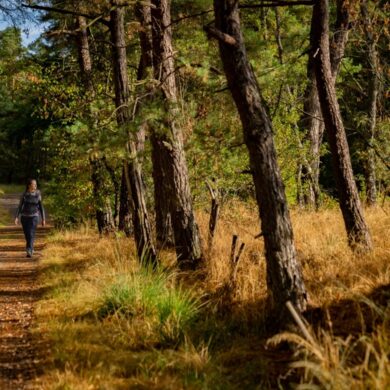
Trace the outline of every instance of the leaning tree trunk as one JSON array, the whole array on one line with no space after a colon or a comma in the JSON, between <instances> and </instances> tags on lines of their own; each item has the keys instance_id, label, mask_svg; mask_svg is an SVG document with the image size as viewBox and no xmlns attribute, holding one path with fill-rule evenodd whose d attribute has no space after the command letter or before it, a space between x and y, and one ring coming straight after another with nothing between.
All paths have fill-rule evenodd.
<instances>
[{"instance_id":1,"label":"leaning tree trunk","mask_svg":"<svg viewBox=\"0 0 390 390\"><path fill-rule=\"evenodd\" d=\"M154 185L154 199L156 226L156 240L159 248L170 247L174 246L170 209L169 208L169 195L166 191L167 175L163 165L167 157L164 158L164 148L149 122L150 137L152 148L152 174ZM135 11L141 26L139 34L141 51L141 55L137 75L138 81L147 78L148 72L152 70L153 56L151 22L151 7L137 2L135 7Z\"/></svg>"},{"instance_id":2,"label":"leaning tree trunk","mask_svg":"<svg viewBox=\"0 0 390 390\"><path fill-rule=\"evenodd\" d=\"M332 74L329 50L329 28L328 23L329 19L328 0L318 0L313 7L311 45L311 51L310 55L313 59L319 97L323 117L329 141L338 189L340 206L343 216L348 236L348 241L351 247L357 249L369 250L372 246L370 234L364 218L362 208L353 174L348 144L339 107L337 100L335 87Z\"/></svg>"},{"instance_id":3,"label":"leaning tree trunk","mask_svg":"<svg viewBox=\"0 0 390 390\"><path fill-rule=\"evenodd\" d=\"M302 181L299 185L301 192L298 191L298 199L301 205L305 205L319 209L321 201L321 193L319 184L320 164L320 150L322 142L324 130L324 126L318 94L315 75L313 57L309 56L307 67L308 84L305 92L303 113L300 120L301 125L305 132L304 140L309 142L308 159L300 163L300 168L302 171ZM336 20L333 37L330 41L330 53L331 71L334 84L338 74L341 61L344 56L345 48L348 38L350 19L350 11L351 3L345 0L337 0Z\"/></svg>"},{"instance_id":4,"label":"leaning tree trunk","mask_svg":"<svg viewBox=\"0 0 390 390\"><path fill-rule=\"evenodd\" d=\"M145 196L145 191L140 164L137 151L137 144L128 128L132 118L129 106L129 90L127 68L126 48L124 24L124 7L118 7L110 11L110 28L112 49L113 69L115 92L115 97L116 113L118 125L127 131L129 139L127 144L127 148L130 156L130 160L124 163L124 169L126 182L128 191L131 195L133 206L133 220L134 234L137 250L138 257L154 265L157 263L157 255L152 240L150 224L147 211Z\"/></svg>"},{"instance_id":5,"label":"leaning tree trunk","mask_svg":"<svg viewBox=\"0 0 390 390\"><path fill-rule=\"evenodd\" d=\"M369 73L368 92L368 100L367 104L369 119L365 134L368 140L369 147L367 151L365 167L366 198L368 207L376 204L377 193L376 186L375 159L375 153L373 148L373 144L375 140L376 133L377 103L379 91L379 79L378 74L379 70L378 63L378 56L376 48L376 41L373 32L373 28L367 8L367 0L364 0L361 5L361 10L363 21L363 26L366 38L367 48L367 57Z\"/></svg>"},{"instance_id":6,"label":"leaning tree trunk","mask_svg":"<svg viewBox=\"0 0 390 390\"><path fill-rule=\"evenodd\" d=\"M93 186L93 191L96 214L96 220L99 233L107 234L115 230L115 223L112 215L111 204L109 197L103 193L104 189L104 177L101 171L102 161L100 157L95 156L90 158L91 174L91 179ZM77 25L78 31L76 37L80 70L87 99L94 99L94 91L92 79L92 63L90 54L86 21L84 17L78 15L77 20ZM90 110L88 114L94 123L93 116L94 114Z\"/></svg>"},{"instance_id":7,"label":"leaning tree trunk","mask_svg":"<svg viewBox=\"0 0 390 390\"><path fill-rule=\"evenodd\" d=\"M273 136L272 125L267 111L254 73L248 59L240 25L240 20L237 0L214 0L214 7L216 22L216 29L208 30L211 34L218 38L220 53L229 87L238 110L243 127L244 139L248 149L261 222L262 234L264 238L267 267L267 281L274 312L278 319L285 321L290 318L285 305L288 300L300 311L306 310L307 297L300 266L297 260L292 228L283 184L277 160Z\"/></svg>"},{"instance_id":8,"label":"leaning tree trunk","mask_svg":"<svg viewBox=\"0 0 390 390\"><path fill-rule=\"evenodd\" d=\"M202 253L199 232L194 215L190 190L187 165L183 145L183 137L176 118L179 114L178 108L173 49L172 44L171 17L170 12L170 0L152 0L153 65L155 78L160 82L161 93L156 95L156 99L160 99L160 103L165 106L166 114L162 121L164 128L154 132L155 136L159 138L160 144L165 150L160 156L165 159L164 167L166 167L166 197L169 202L169 206L176 250L179 266L183 269L187 268L194 269L198 266L202 258Z\"/></svg>"}]
</instances>

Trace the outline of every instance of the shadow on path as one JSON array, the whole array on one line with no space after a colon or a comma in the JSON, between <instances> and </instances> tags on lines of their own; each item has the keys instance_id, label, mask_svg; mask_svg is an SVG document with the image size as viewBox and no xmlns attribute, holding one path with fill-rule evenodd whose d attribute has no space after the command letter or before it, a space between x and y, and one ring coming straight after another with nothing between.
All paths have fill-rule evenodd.
<instances>
[{"instance_id":1,"label":"shadow on path","mask_svg":"<svg viewBox=\"0 0 390 390\"><path fill-rule=\"evenodd\" d=\"M49 231L51 227L38 227L37 234L37 244L35 248L38 252L31 258L26 258L24 237L21 226L11 226L0 227L0 389L8 390L19 389L33 389L33 379L40 375L43 366L46 359L46 349L43 345L43 341L34 336L31 331L34 319L34 305L41 295L42 291L37 280L39 268L40 251L44 246L43 240ZM8 194L0 198L0 208L8 210L10 214L10 222L13 218L12 214L16 209L20 196L16 194Z\"/></svg>"}]
</instances>

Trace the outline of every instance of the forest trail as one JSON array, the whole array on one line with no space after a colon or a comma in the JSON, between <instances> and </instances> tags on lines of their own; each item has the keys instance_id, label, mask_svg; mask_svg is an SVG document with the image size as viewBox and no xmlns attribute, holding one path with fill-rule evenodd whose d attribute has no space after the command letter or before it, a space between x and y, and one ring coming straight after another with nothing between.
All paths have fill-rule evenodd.
<instances>
[{"instance_id":1,"label":"forest trail","mask_svg":"<svg viewBox=\"0 0 390 390\"><path fill-rule=\"evenodd\" d=\"M38 227L35 247L36 251L33 258L26 258L24 236L21 226L8 225L0 228L0 390L27 389L33 388L32 380L39 375L44 359L42 340L33 335L31 331L34 319L34 305L41 293L38 281L40 251L44 245L43 239L49 231L51 227ZM19 194L8 194L0 197L0 208L8 210L10 214L9 222L13 221L13 213L16 209L19 198Z\"/></svg>"}]
</instances>

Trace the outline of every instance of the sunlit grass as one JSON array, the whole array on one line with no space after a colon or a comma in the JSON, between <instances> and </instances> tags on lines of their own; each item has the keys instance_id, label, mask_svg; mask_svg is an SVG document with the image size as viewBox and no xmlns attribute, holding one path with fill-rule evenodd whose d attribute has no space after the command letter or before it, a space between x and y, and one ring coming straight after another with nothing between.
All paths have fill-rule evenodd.
<instances>
[{"instance_id":1,"label":"sunlit grass","mask_svg":"<svg viewBox=\"0 0 390 390\"><path fill-rule=\"evenodd\" d=\"M24 187L20 185L19 185L0 184L0 198L5 195L9 194L20 193L23 191ZM11 213L7 210L3 208L0 207L0 227L5 226L12 224L13 220Z\"/></svg>"},{"instance_id":2,"label":"sunlit grass","mask_svg":"<svg viewBox=\"0 0 390 390\"><path fill-rule=\"evenodd\" d=\"M334 335L332 329L325 330L321 329L316 333L313 329L305 327L304 331L308 333L307 337L294 333L285 333L277 335L268 341L268 345L277 345L282 342L289 342L298 346L296 353L296 360L290 364L290 368L300 373L300 384L295 388L300 389L338 389L342 390L357 389L375 389L380 390L390 388L390 332L389 328L390 314L389 308L377 306L374 302L368 299L363 299L363 304L368 306L375 311L378 316L377 320L378 324L372 332L362 332L357 335L350 334L344 337ZM356 303L360 299L356 297Z\"/></svg>"},{"instance_id":3,"label":"sunlit grass","mask_svg":"<svg viewBox=\"0 0 390 390\"><path fill-rule=\"evenodd\" d=\"M63 231L49 238L42 266L42 283L50 290L38 306L39 331L47 335L52 344L53 363L40 380L40 389L117 388L205 389L272 388L289 383L288 370L296 373L293 380L303 385L325 388L342 388L349 380L359 388L380 388L389 381L389 372L385 367L390 350L388 334L388 314L373 297L363 302L374 291L390 285L390 243L385 239L390 227L389 209L375 208L366 211L375 246L373 253L357 256L348 247L342 220L337 209L324 210L317 213L294 210L292 214L297 250L302 265L311 308L319 308L324 314L329 307L331 328L311 329L316 345L310 346L299 333L288 336L290 343L300 345L297 357L274 351L265 352L267 344L262 324L265 316L266 276L262 239L253 239L259 231L256 208L233 203L222 210L212 252L207 257L205 278L190 277L171 268L173 253L165 251L162 257L163 266L156 272L142 268L136 260L134 242L125 238L99 238L93 229L85 228L75 231ZM237 234L246 245L237 273L237 283L233 291L223 290L230 277L230 247L232 234ZM203 237L207 233L208 214L201 210L197 215ZM372 318L365 312L369 301L383 311Z\"/></svg>"},{"instance_id":4,"label":"sunlit grass","mask_svg":"<svg viewBox=\"0 0 390 390\"><path fill-rule=\"evenodd\" d=\"M1 184L0 182L0 196L3 194L9 194L22 193L24 190L25 186L21 185L13 184Z\"/></svg>"}]
</instances>

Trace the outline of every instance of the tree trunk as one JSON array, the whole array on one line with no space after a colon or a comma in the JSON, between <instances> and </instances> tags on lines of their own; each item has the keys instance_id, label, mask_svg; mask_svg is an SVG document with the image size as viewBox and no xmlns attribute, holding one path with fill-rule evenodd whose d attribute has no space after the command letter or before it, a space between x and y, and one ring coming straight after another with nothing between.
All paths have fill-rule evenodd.
<instances>
[{"instance_id":1,"label":"tree trunk","mask_svg":"<svg viewBox=\"0 0 390 390\"><path fill-rule=\"evenodd\" d=\"M333 36L330 40L330 54L331 72L334 83L336 82L337 75L338 75L341 62L344 56L346 43L347 43L350 26L350 10L353 5L351 1L347 0L336 0L336 23L335 23Z\"/></svg>"},{"instance_id":2,"label":"tree trunk","mask_svg":"<svg viewBox=\"0 0 390 390\"><path fill-rule=\"evenodd\" d=\"M174 243L172 225L171 221L169 192L167 188L168 179L166 174L167 170L165 165L167 161L167 157L165 154L165 149L160 138L159 139L153 131L150 138L152 146L153 179L154 183L155 212L156 214L156 236L157 242L160 248L167 247L173 247Z\"/></svg>"},{"instance_id":3,"label":"tree trunk","mask_svg":"<svg viewBox=\"0 0 390 390\"><path fill-rule=\"evenodd\" d=\"M111 208L110 200L108 196L104 192L105 183L104 174L105 168L101 158L94 156L90 156L90 163L92 171L91 176L92 183L93 187L93 193L96 212L96 218L99 234L107 235L115 231L115 226Z\"/></svg>"},{"instance_id":4,"label":"tree trunk","mask_svg":"<svg viewBox=\"0 0 390 390\"><path fill-rule=\"evenodd\" d=\"M114 209L113 218L115 226L118 226L119 217L120 201L120 184L116 175L114 167L110 166L105 155L102 157L102 161L106 169L106 170L110 177L114 190Z\"/></svg>"},{"instance_id":5,"label":"tree trunk","mask_svg":"<svg viewBox=\"0 0 390 390\"><path fill-rule=\"evenodd\" d=\"M125 171L123 166L122 172L121 187L121 203L119 215L120 220L119 223L119 230L124 231L127 237L131 236L133 229L132 230L131 214L132 205L131 196L127 189L126 180L124 173ZM147 68L151 66L151 44L148 43L148 36L147 29L150 29L150 19L141 26L141 30L139 34L141 43L141 57L137 72L137 80L141 80L145 78ZM135 6L135 12L139 20L141 21L149 15L150 17L150 7L140 4L138 1ZM144 126L141 126L139 133L140 133L141 137L137 136L137 150L141 148L143 153L144 131Z\"/></svg>"},{"instance_id":6,"label":"tree trunk","mask_svg":"<svg viewBox=\"0 0 390 390\"><path fill-rule=\"evenodd\" d=\"M316 83L313 58L309 56L307 68L308 84L305 93L303 113L300 120L301 126L305 131L305 135L304 140L309 142L309 149L307 162L301 162L302 168L302 182L299 187L303 190L299 197L303 200L303 204L318 209L321 203L321 193L319 184L320 164L320 150L323 138L324 126ZM350 3L345 0L337 0L336 20L333 37L330 41L330 51L331 71L334 84L338 74L341 61L344 56L345 48L348 37L350 18Z\"/></svg>"},{"instance_id":7,"label":"tree trunk","mask_svg":"<svg viewBox=\"0 0 390 390\"><path fill-rule=\"evenodd\" d=\"M261 227L264 238L267 267L267 283L274 312L278 319L285 321L290 318L285 305L288 300L301 312L306 308L307 297L300 266L296 257L296 252L293 240L293 233L284 188L277 161L272 126L256 78L248 60L240 25L238 2L234 0L214 0L214 7L217 29L226 40L219 39L220 53L229 87L238 110L243 127L244 139L248 149L261 222Z\"/></svg>"},{"instance_id":8,"label":"tree trunk","mask_svg":"<svg viewBox=\"0 0 390 390\"><path fill-rule=\"evenodd\" d=\"M332 73L329 49L329 28L328 23L329 19L328 0L320 0L314 4L313 10L311 34L311 51L310 55L313 59L319 97L323 117L329 141L332 157L339 196L339 201L343 216L348 236L348 241L351 247L355 249L369 250L372 246L371 238L369 232L364 216L352 170L348 144L337 100L335 87Z\"/></svg>"},{"instance_id":9,"label":"tree trunk","mask_svg":"<svg viewBox=\"0 0 390 390\"><path fill-rule=\"evenodd\" d=\"M124 7L120 7L113 9L110 13L110 28L112 48L113 70L115 90L115 102L117 110L116 113L118 125L127 131L129 139L127 147L130 156L130 160L124 163L125 178L127 186L127 190L131 195L133 206L133 223L135 240L139 259L150 263L154 265L157 263L157 255L152 241L150 224L146 206L144 184L142 178L141 167L138 158L137 145L133 135L128 129L129 124L132 120L129 105L129 90L127 68L126 47L124 25Z\"/></svg>"},{"instance_id":10,"label":"tree trunk","mask_svg":"<svg viewBox=\"0 0 390 390\"><path fill-rule=\"evenodd\" d=\"M156 224L156 240L159 248L174 246L170 209L169 208L169 196L166 190L167 174L164 168L164 164L166 157L164 159L164 147L149 123L150 136L152 147L152 174L154 185L154 200ZM139 81L147 77L148 70L152 70L153 56L152 40L151 21L151 6L143 5L138 2L136 5L136 14L141 25L139 36L141 49L141 55L137 77Z\"/></svg>"},{"instance_id":11,"label":"tree trunk","mask_svg":"<svg viewBox=\"0 0 390 390\"><path fill-rule=\"evenodd\" d=\"M115 224L112 214L110 198L104 193L104 176L101 171L102 161L100 157L90 157L91 172L91 178L93 186L96 214L96 220L98 229L100 234L107 234L115 230ZM78 32L76 37L78 53L79 65L84 86L84 89L87 95L87 99L93 99L94 95L94 91L92 79L92 63L90 55L86 19L81 16L77 16L77 24ZM94 123L93 116L94 114L90 110L88 114Z\"/></svg>"},{"instance_id":12,"label":"tree trunk","mask_svg":"<svg viewBox=\"0 0 390 390\"><path fill-rule=\"evenodd\" d=\"M308 206L317 209L320 207L321 197L319 184L320 162L320 149L323 137L323 133L324 129L317 89L313 65L313 61L309 58L307 67L308 85L305 92L303 112L300 121L300 127L304 129L305 133L304 138L304 144L309 143L308 158L304 161L300 161L301 181L298 185L298 197L301 206ZM303 149L303 154L306 154Z\"/></svg>"},{"instance_id":13,"label":"tree trunk","mask_svg":"<svg viewBox=\"0 0 390 390\"><path fill-rule=\"evenodd\" d=\"M147 5L143 5L140 1L137 1L135 8L135 13L140 24L140 28L139 35L141 51L140 62L138 67L137 76L137 80L142 80L146 78L148 70L152 70L153 54L152 42L151 17L151 7Z\"/></svg>"},{"instance_id":14,"label":"tree trunk","mask_svg":"<svg viewBox=\"0 0 390 390\"><path fill-rule=\"evenodd\" d=\"M367 8L367 0L364 0L361 4L361 11L363 20L363 24L367 45L367 57L369 73L368 92L368 100L367 104L369 119L366 132L365 132L370 146L367 151L367 155L365 163L366 202L368 206L372 206L376 204L377 193L376 186L375 159L375 153L372 147L375 140L376 133L377 103L379 91L378 62L378 56L376 48L376 41L373 34L373 28Z\"/></svg>"},{"instance_id":15,"label":"tree trunk","mask_svg":"<svg viewBox=\"0 0 390 390\"><path fill-rule=\"evenodd\" d=\"M89 47L88 34L87 29L87 25L85 17L78 16L76 25L78 30L76 37L77 40L78 56L79 65L84 86L85 90L89 93L94 93L92 74L92 64Z\"/></svg>"},{"instance_id":16,"label":"tree trunk","mask_svg":"<svg viewBox=\"0 0 390 390\"><path fill-rule=\"evenodd\" d=\"M119 217L118 230L124 232L127 237L129 237L133 234L132 221L132 214L131 205L132 207L131 197L127 189L124 166L123 165L122 169L120 191L120 196Z\"/></svg>"},{"instance_id":17,"label":"tree trunk","mask_svg":"<svg viewBox=\"0 0 390 390\"><path fill-rule=\"evenodd\" d=\"M184 151L182 134L176 122L176 118L179 114L177 103L177 93L175 76L174 59L172 44L171 20L170 11L170 0L152 0L152 6L153 64L154 76L160 82L161 94L156 94L156 99L161 99L161 104L165 106L166 114L162 120L162 128L153 133L159 140L159 144L163 149L160 157L166 161L162 165L167 168L164 173L166 180L166 192L164 196L169 203L172 225L174 233L175 248L177 253L179 266L183 269L189 268L194 269L198 266L202 258L202 253L199 234L193 211L189 182L187 165Z\"/></svg>"}]
</instances>

